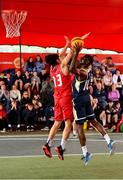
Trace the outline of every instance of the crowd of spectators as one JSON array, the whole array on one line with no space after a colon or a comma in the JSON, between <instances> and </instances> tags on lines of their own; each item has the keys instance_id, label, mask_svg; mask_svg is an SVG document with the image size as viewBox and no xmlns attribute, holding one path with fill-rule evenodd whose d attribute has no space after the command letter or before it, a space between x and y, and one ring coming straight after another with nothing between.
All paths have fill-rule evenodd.
<instances>
[{"instance_id":1,"label":"crowd of spectators","mask_svg":"<svg viewBox=\"0 0 123 180\"><path fill-rule=\"evenodd\" d=\"M31 56L24 65L24 69L20 71L21 70L16 70L15 72L9 73L11 72L6 72L2 78L0 78L0 128L1 132L5 132L6 130L10 131L11 130L22 130L33 131L42 127L41 124L45 124L45 128L49 128L52 124L53 114L53 108L54 104L53 99L53 82L50 77L49 74L49 69L48 65L44 62L40 56L41 55L37 55L35 61Z\"/></svg>"},{"instance_id":2,"label":"crowd of spectators","mask_svg":"<svg viewBox=\"0 0 123 180\"><path fill-rule=\"evenodd\" d=\"M52 126L53 122L53 108L54 104L53 97L53 90L54 85L52 79L50 78L48 65L42 59L40 55L36 55L36 59L29 57L24 66L24 69L20 71L20 70L10 73L11 72L6 72L2 78L0 78L0 131L2 132L14 130L20 130L33 131L36 129L41 129L44 121L44 128L48 129ZM106 128L111 129L111 131L116 131L117 126L121 119L122 119L123 107L122 101L123 97L123 75L120 71L115 65L112 61L112 57L107 57L102 61L98 60L97 55L93 55L94 60L92 68L90 82L88 87L92 100L92 104L97 120Z\"/></svg>"}]
</instances>

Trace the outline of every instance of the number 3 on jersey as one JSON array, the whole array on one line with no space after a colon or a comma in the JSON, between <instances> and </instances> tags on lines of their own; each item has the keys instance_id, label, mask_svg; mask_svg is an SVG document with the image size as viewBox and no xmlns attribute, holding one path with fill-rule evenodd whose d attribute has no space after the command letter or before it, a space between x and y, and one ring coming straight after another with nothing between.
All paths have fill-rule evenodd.
<instances>
[{"instance_id":1,"label":"number 3 on jersey","mask_svg":"<svg viewBox=\"0 0 123 180\"><path fill-rule=\"evenodd\" d=\"M56 77L53 77L55 87L61 87L62 85L62 81L61 74L57 74Z\"/></svg>"}]
</instances>

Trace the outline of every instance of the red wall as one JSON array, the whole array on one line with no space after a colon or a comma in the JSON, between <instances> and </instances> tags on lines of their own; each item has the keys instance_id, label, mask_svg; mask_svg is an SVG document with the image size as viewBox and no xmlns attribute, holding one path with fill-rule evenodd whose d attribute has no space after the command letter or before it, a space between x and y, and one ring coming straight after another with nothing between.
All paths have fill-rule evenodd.
<instances>
[{"instance_id":1,"label":"red wall","mask_svg":"<svg viewBox=\"0 0 123 180\"><path fill-rule=\"evenodd\" d=\"M0 72L1 72L6 69L11 68L15 68L15 66L14 62L16 58L19 58L19 53L0 53ZM117 67L121 69L122 73L123 71L123 55L105 55L107 54L103 55L101 54L96 56L98 57L101 62L105 57L110 56L113 58L113 62L117 65ZM27 57L32 56L35 60L36 55L40 53L24 53L23 52L22 57L25 63L25 61L29 58ZM41 56L44 60L45 55L46 54L41 54ZM21 61L19 60L18 60L19 62Z\"/></svg>"}]
</instances>

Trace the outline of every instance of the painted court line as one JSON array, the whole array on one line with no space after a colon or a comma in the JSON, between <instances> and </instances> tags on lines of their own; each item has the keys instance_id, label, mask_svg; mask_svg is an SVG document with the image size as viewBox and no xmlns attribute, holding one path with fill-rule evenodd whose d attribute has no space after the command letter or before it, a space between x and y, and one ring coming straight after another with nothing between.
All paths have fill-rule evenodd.
<instances>
[{"instance_id":1,"label":"painted court line","mask_svg":"<svg viewBox=\"0 0 123 180\"><path fill-rule=\"evenodd\" d=\"M23 137L25 138L0 138L0 141L44 141L48 138L27 138ZM92 142L105 142L105 140L103 139L87 139L87 141ZM77 141L77 142L80 140L76 139L70 139L67 141ZM123 140L117 140L114 142L122 143L123 141ZM62 140L60 139L62 138L56 138L53 140L58 141Z\"/></svg>"},{"instance_id":2,"label":"painted court line","mask_svg":"<svg viewBox=\"0 0 123 180\"><path fill-rule=\"evenodd\" d=\"M11 137L19 137L17 138L22 137L46 137L49 135L47 134L33 134L21 135L23 134L17 135L9 135L5 134L7 135L0 135L0 138ZM97 132L87 133L85 131L86 136L95 136L99 135L99 136L101 135ZM122 136L123 134L123 133L107 133L113 136ZM57 135L56 137L61 137L62 133L58 134Z\"/></svg>"},{"instance_id":3,"label":"painted court line","mask_svg":"<svg viewBox=\"0 0 123 180\"><path fill-rule=\"evenodd\" d=\"M43 157L47 157L44 155L32 155L26 156L28 155L21 156L17 155L19 156L0 156L0 159L9 158L34 158ZM100 155L108 155L109 157L109 153L92 153L93 156ZM70 156L80 156L83 154L79 153L81 154L77 153L79 154L66 154L64 155L69 157ZM114 156L117 155L123 155L123 152L117 152L117 154L116 152ZM57 157L59 155L53 155L53 157Z\"/></svg>"}]
</instances>

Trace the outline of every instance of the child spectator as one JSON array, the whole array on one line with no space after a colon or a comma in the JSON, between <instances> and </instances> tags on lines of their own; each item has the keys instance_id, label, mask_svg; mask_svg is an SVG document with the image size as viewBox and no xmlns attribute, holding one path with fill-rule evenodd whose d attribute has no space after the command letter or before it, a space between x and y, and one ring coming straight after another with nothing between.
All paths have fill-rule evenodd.
<instances>
[{"instance_id":1,"label":"child spectator","mask_svg":"<svg viewBox=\"0 0 123 180\"><path fill-rule=\"evenodd\" d=\"M11 102L10 109L8 113L8 126L10 130L16 129L16 130L20 128L19 115L19 105L16 99L13 99Z\"/></svg>"},{"instance_id":2,"label":"child spectator","mask_svg":"<svg viewBox=\"0 0 123 180\"><path fill-rule=\"evenodd\" d=\"M37 71L33 72L33 75L31 79L31 83L32 87L31 88L34 94L34 89L36 94L37 93L39 92L41 82L39 77L38 76L37 72L35 72Z\"/></svg>"},{"instance_id":3,"label":"child spectator","mask_svg":"<svg viewBox=\"0 0 123 180\"><path fill-rule=\"evenodd\" d=\"M34 107L34 106L31 100L27 103L27 105L23 112L25 124L27 129L27 131L34 131L35 121L36 113Z\"/></svg>"}]
</instances>

